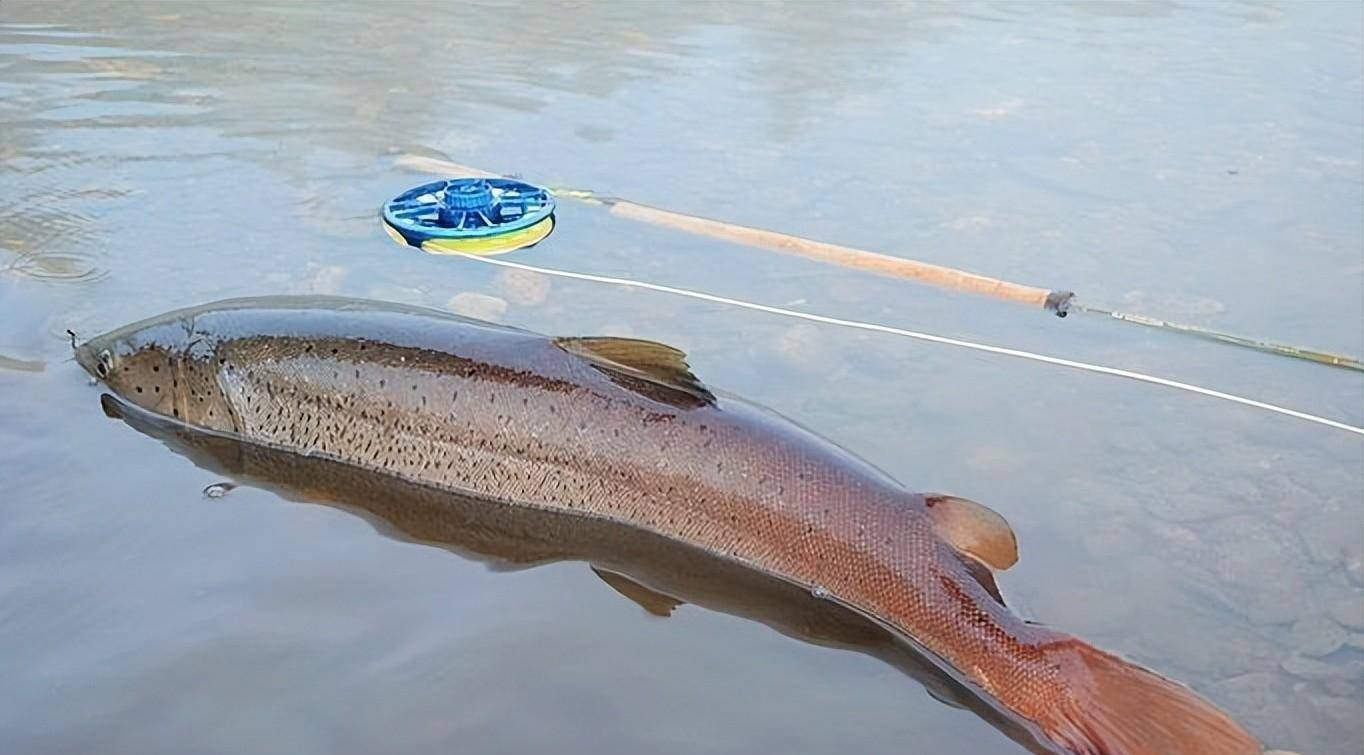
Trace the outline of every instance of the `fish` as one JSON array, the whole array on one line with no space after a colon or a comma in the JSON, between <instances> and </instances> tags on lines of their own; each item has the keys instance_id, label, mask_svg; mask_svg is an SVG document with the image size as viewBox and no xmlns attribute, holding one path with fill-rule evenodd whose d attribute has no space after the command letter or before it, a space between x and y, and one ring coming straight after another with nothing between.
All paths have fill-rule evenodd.
<instances>
[{"instance_id":1,"label":"fish","mask_svg":"<svg viewBox=\"0 0 1364 755\"><path fill-rule=\"evenodd\" d=\"M322 459L405 483L481 500L490 506L525 509L633 528L778 580L849 610L899 636L1058 752L1080 755L1225 755L1261 752L1258 741L1223 711L1179 683L1055 629L1023 619L1006 606L994 575L1017 562L1017 540L1004 518L981 504L949 494L915 492L845 449L768 409L702 383L681 351L659 342L617 337L554 337L414 306L334 297L260 297L222 301L167 313L123 327L76 346L75 360L124 403L175 423L301 457Z\"/></svg>"}]
</instances>

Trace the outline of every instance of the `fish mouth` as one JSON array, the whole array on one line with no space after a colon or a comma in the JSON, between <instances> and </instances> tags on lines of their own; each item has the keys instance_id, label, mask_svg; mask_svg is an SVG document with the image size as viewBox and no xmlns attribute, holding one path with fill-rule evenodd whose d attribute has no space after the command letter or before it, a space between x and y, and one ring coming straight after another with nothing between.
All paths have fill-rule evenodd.
<instances>
[{"instance_id":1,"label":"fish mouth","mask_svg":"<svg viewBox=\"0 0 1364 755\"><path fill-rule=\"evenodd\" d=\"M73 339L73 353L75 361L91 376L102 382L106 382L112 371L114 360L111 349L114 349L114 340L105 335L92 338L81 344L75 344Z\"/></svg>"},{"instance_id":2,"label":"fish mouth","mask_svg":"<svg viewBox=\"0 0 1364 755\"><path fill-rule=\"evenodd\" d=\"M73 349L75 360L84 370L92 376L98 378L102 377L97 373L97 366L99 363L98 351L91 342L87 341L86 343L74 346Z\"/></svg>"}]
</instances>

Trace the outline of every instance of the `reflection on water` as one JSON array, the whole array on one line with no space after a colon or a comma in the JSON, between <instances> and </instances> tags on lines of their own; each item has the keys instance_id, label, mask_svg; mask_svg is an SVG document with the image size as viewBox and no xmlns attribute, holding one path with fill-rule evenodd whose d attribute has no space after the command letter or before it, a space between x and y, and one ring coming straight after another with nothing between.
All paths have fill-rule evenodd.
<instances>
[{"instance_id":1,"label":"reflection on water","mask_svg":"<svg viewBox=\"0 0 1364 755\"><path fill-rule=\"evenodd\" d=\"M867 751L1010 752L1017 746L972 715L944 708L883 662L789 641L721 613L682 610L661 621L626 603L583 569L560 563L504 576L377 537L325 507L286 506L250 487L205 499L213 478L102 419L66 348L66 328L85 335L171 308L231 296L294 292L337 293L448 307L477 301L507 321L544 332L643 336L685 346L702 377L796 417L920 489L952 490L1000 510L1018 530L1023 558L1001 585L1012 606L1193 684L1274 746L1331 755L1360 740L1364 673L1364 451L1356 440L1191 397L629 291L498 273L392 246L373 219L379 203L428 177L393 169L397 154L426 154L673 208L1080 292L1088 301L1338 351L1364 353L1364 139L1360 9L1356 4L1120 3L929 5L624 4L412 6L82 3L0 4L0 355L0 475L6 491L0 553L0 746L6 751L232 751L441 750L463 741L474 751ZM619 221L566 202L555 235L526 261L635 277L1145 370L1364 424L1364 385L1352 376L1073 317L1066 321Z\"/></svg>"},{"instance_id":2,"label":"reflection on water","mask_svg":"<svg viewBox=\"0 0 1364 755\"><path fill-rule=\"evenodd\" d=\"M361 515L381 532L398 539L442 547L508 570L566 560L585 561L607 585L654 616L668 617L686 602L761 622L789 636L820 645L857 650L887 662L923 684L934 698L952 706L971 710L1033 753L1055 752L1032 726L978 695L922 651L872 621L798 585L776 579L658 535L608 521L517 507L459 496L316 457L302 456L242 441L229 435L202 431L146 411L105 393L100 399L105 413L160 441L206 469L254 482L286 497L332 505ZM219 499L235 486L219 482L204 489L207 496Z\"/></svg>"},{"instance_id":3,"label":"reflection on water","mask_svg":"<svg viewBox=\"0 0 1364 755\"><path fill-rule=\"evenodd\" d=\"M6 356L0 353L0 369L9 370L35 372L39 372L43 370L45 366L43 362L35 360L27 360Z\"/></svg>"}]
</instances>

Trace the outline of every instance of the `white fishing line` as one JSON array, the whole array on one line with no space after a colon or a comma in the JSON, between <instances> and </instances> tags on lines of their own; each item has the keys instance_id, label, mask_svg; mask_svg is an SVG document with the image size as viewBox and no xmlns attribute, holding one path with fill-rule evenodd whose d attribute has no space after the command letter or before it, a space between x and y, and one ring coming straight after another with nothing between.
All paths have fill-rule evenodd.
<instances>
[{"instance_id":1,"label":"white fishing line","mask_svg":"<svg viewBox=\"0 0 1364 755\"><path fill-rule=\"evenodd\" d=\"M1119 377L1180 390L1284 415L1364 436L1364 428L1252 399L1152 375L1111 367L914 331L891 326L807 313L702 292L622 278L545 268L481 256L458 254L463 258L507 268L513 268L563 278L626 286L654 291L815 322L902 336L928 342L954 346L982 352L1019 358L1089 372Z\"/></svg>"}]
</instances>

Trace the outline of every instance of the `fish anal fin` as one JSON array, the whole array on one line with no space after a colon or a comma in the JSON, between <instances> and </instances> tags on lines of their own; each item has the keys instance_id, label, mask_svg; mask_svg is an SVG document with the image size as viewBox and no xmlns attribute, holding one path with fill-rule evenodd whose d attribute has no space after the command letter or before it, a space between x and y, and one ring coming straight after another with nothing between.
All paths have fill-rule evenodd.
<instances>
[{"instance_id":1,"label":"fish anal fin","mask_svg":"<svg viewBox=\"0 0 1364 755\"><path fill-rule=\"evenodd\" d=\"M924 686L925 690L929 696L938 702L949 707L961 710L967 709L967 706L956 697L952 692L948 690L944 684L935 681L931 682L926 680L921 679L920 681Z\"/></svg>"},{"instance_id":2,"label":"fish anal fin","mask_svg":"<svg viewBox=\"0 0 1364 755\"><path fill-rule=\"evenodd\" d=\"M604 582L617 592L640 606L652 616L667 617L684 602L650 589L619 573L592 566L592 571Z\"/></svg>"},{"instance_id":3,"label":"fish anal fin","mask_svg":"<svg viewBox=\"0 0 1364 755\"><path fill-rule=\"evenodd\" d=\"M1018 561L1017 541L1012 529L1002 516L981 504L962 498L944 494L928 493L923 496L936 533L957 550L994 569L1001 570L1007 569Z\"/></svg>"},{"instance_id":4,"label":"fish anal fin","mask_svg":"<svg viewBox=\"0 0 1364 755\"><path fill-rule=\"evenodd\" d=\"M684 352L662 343L639 339L611 337L571 337L555 339L555 343L564 350L584 358L602 368L609 370L622 370L635 376L646 378L665 387L685 393L701 403L712 403L715 397L690 370Z\"/></svg>"}]
</instances>

